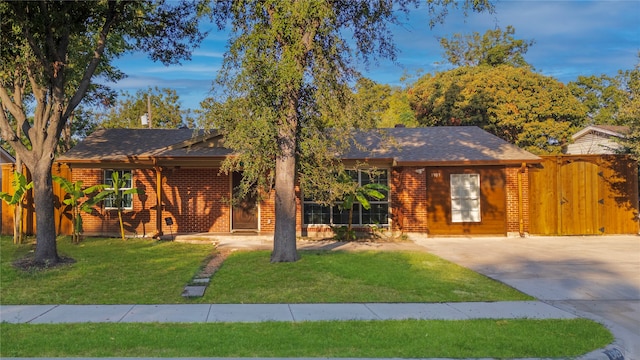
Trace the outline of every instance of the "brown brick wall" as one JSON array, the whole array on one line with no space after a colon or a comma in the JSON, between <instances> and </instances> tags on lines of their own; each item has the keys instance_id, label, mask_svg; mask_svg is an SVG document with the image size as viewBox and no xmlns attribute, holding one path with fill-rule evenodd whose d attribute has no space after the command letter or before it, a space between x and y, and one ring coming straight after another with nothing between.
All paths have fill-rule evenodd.
<instances>
[{"instance_id":1,"label":"brown brick wall","mask_svg":"<svg viewBox=\"0 0 640 360\"><path fill-rule=\"evenodd\" d=\"M506 169L507 189L506 193L507 209L507 233L515 234L520 232L520 211L522 211L523 231L528 234L529 230L529 182L528 167L520 175L522 187L522 199L520 200L519 188L518 183L518 175L521 171L521 169L517 167L509 167ZM522 205L522 209L520 209L520 201Z\"/></svg>"},{"instance_id":2,"label":"brown brick wall","mask_svg":"<svg viewBox=\"0 0 640 360\"><path fill-rule=\"evenodd\" d=\"M229 175L221 174L219 169L178 169L164 171L163 194L163 218L171 217L174 223L172 227L174 232L227 232L231 231L230 220L230 211L229 200L231 185ZM163 224L164 232L166 233L171 229Z\"/></svg>"},{"instance_id":3,"label":"brown brick wall","mask_svg":"<svg viewBox=\"0 0 640 360\"><path fill-rule=\"evenodd\" d=\"M390 181L391 199L391 209L392 231L415 232L427 232L427 214L426 169L419 167L392 168Z\"/></svg>"},{"instance_id":4,"label":"brown brick wall","mask_svg":"<svg viewBox=\"0 0 640 360\"><path fill-rule=\"evenodd\" d=\"M164 169L163 174L163 200L162 225L164 233L207 232L230 232L231 211L228 203L231 187L229 175L220 174L219 169ZM390 204L391 230L396 231L425 233L429 231L428 226L427 169L420 167L391 168L390 175L391 198ZM145 195L134 195L134 209L124 213L125 230L128 235L150 236L156 233L156 202L155 171L151 169L133 170L133 182L136 187L144 189ZM519 167L506 167L506 224L508 233L517 233L520 227L519 218L518 176ZM119 234L117 211L98 208L91 214L83 214L84 228L86 234ZM273 233L275 224L275 195L272 191L268 196L264 196L260 206L260 231L264 233ZM72 181L83 180L85 187L104 182L102 169L74 169L72 173ZM522 176L522 210L525 233L529 228L529 199L528 170ZM296 187L297 201L297 231L303 234L302 213L300 197L300 189ZM168 216L174 221L170 228L164 223Z\"/></svg>"},{"instance_id":5,"label":"brown brick wall","mask_svg":"<svg viewBox=\"0 0 640 360\"><path fill-rule=\"evenodd\" d=\"M263 196L259 209L260 213L260 231L266 233L273 233L275 229L275 191L271 191L270 193Z\"/></svg>"},{"instance_id":6,"label":"brown brick wall","mask_svg":"<svg viewBox=\"0 0 640 360\"><path fill-rule=\"evenodd\" d=\"M162 228L165 234L183 232L230 232L230 209L228 203L230 191L229 175L220 174L218 169L169 169L163 171L163 180L162 189L163 195ZM156 204L157 195L156 188L156 173L153 169L132 170L133 185L137 188L144 190L144 195L133 195L133 211L124 211L123 220L126 235L151 236L157 232L156 219L157 215ZM119 233L119 225L116 211L99 207L91 214L82 214L85 233L89 235L94 234L112 235ZM85 187L104 182L102 169L73 169L73 181L82 180ZM171 227L166 225L165 220L168 216L174 221Z\"/></svg>"}]
</instances>

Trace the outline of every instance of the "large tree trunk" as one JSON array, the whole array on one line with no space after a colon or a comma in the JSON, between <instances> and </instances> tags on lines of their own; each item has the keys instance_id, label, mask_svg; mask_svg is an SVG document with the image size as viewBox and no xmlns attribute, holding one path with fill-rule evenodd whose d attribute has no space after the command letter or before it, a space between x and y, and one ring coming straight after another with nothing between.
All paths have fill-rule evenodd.
<instances>
[{"instance_id":1,"label":"large tree trunk","mask_svg":"<svg viewBox=\"0 0 640 360\"><path fill-rule=\"evenodd\" d=\"M295 157L291 156L277 156L276 161L275 198L275 220L274 246L271 258L271 262L293 262L299 260L296 244L296 210L295 187Z\"/></svg>"},{"instance_id":2,"label":"large tree trunk","mask_svg":"<svg viewBox=\"0 0 640 360\"><path fill-rule=\"evenodd\" d=\"M298 122L297 113L297 96L290 96L288 114L286 118L286 124L280 124L278 132L278 140L279 154L276 158L275 171L275 218L274 247L271 256L271 262L296 262L299 258L296 245L296 197L295 192L297 135Z\"/></svg>"},{"instance_id":3,"label":"large tree trunk","mask_svg":"<svg viewBox=\"0 0 640 360\"><path fill-rule=\"evenodd\" d=\"M57 250L54 212L51 169L52 169L52 160L45 158L41 158L31 170L32 173L36 222L37 241L35 253L35 262L39 264L54 265L59 261Z\"/></svg>"}]
</instances>

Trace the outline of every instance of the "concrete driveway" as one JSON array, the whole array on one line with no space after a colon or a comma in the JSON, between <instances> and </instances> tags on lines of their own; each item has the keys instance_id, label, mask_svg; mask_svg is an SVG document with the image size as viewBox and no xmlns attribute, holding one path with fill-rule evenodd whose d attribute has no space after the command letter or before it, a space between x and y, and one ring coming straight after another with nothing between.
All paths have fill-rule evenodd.
<instances>
[{"instance_id":1,"label":"concrete driveway","mask_svg":"<svg viewBox=\"0 0 640 360\"><path fill-rule=\"evenodd\" d=\"M490 238L477 237L471 238L438 238L414 237L415 242L427 248L429 252L493 278L557 307L600 322L606 325L618 340L617 345L626 351L626 358L640 360L640 236L605 236L585 237L568 237Z\"/></svg>"}]
</instances>

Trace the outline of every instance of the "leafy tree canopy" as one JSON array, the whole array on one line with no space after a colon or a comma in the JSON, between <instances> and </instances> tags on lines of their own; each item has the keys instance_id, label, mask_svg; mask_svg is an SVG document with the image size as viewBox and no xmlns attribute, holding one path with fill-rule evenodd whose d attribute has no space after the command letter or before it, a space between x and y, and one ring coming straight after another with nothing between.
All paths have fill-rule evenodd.
<instances>
[{"instance_id":1,"label":"leafy tree canopy","mask_svg":"<svg viewBox=\"0 0 640 360\"><path fill-rule=\"evenodd\" d=\"M619 125L617 118L617 114L620 106L626 95L626 91L622 87L622 80L621 76L613 77L602 75L598 76L592 75L590 76L579 76L576 81L570 82L568 86L574 96L575 96L587 107L587 114L590 123L595 124Z\"/></svg>"},{"instance_id":2,"label":"leafy tree canopy","mask_svg":"<svg viewBox=\"0 0 640 360\"><path fill-rule=\"evenodd\" d=\"M258 0L225 0L217 2L215 11L220 25L231 24L231 40L216 87L217 95L208 105L210 126L218 128L225 136L226 144L239 155L225 164L227 170L243 167L245 182L256 183L268 191L274 185L276 218L272 262L297 261L295 242L296 226L295 188L297 175L303 187L324 182L315 175L326 176L314 170L333 166L335 155L349 143L351 128L373 125L354 116L352 90L348 84L359 77L352 62L358 57L364 61L377 56L395 59L396 51L388 25L400 23L399 16L420 5L423 1L415 0L381 1L350 1L306 0L280 1ZM433 22L442 21L448 7L457 4L451 0L426 1ZM464 0L464 9L481 11L492 7L487 0Z\"/></svg>"},{"instance_id":3,"label":"leafy tree canopy","mask_svg":"<svg viewBox=\"0 0 640 360\"><path fill-rule=\"evenodd\" d=\"M141 51L149 54L152 59L166 64L175 63L190 56L190 52L205 36L198 30L198 21L207 9L207 2L197 0L177 2L165 1L57 1L42 0L38 1L0 1L0 32L3 36L0 51L0 120L1 136L15 151L30 171L33 179L38 238L34 262L41 264L56 264L58 259L55 237L51 168L62 131L71 115L82 101L106 103L113 94L111 90L94 82L98 78L109 81L117 81L125 75L112 65L112 60L129 51Z\"/></svg>"},{"instance_id":4,"label":"leafy tree canopy","mask_svg":"<svg viewBox=\"0 0 640 360\"><path fill-rule=\"evenodd\" d=\"M462 67L434 75L428 74L417 81L413 88L409 90L411 104L416 113L417 121L423 126L470 125L478 126L526 150L540 154L560 152L562 144L569 140L576 128L583 125L587 110L571 93L567 87L555 79L535 73L527 68L519 68L506 65L494 67Z\"/></svg>"},{"instance_id":5,"label":"leafy tree canopy","mask_svg":"<svg viewBox=\"0 0 640 360\"><path fill-rule=\"evenodd\" d=\"M182 126L194 127L194 120L189 110L182 110L179 98L175 90L166 88L160 89L156 87L137 91L134 95L127 93L121 93L122 97L115 101L112 107L108 108L106 113L96 114L98 119L97 121L100 126L107 128L140 128L148 126L141 123L141 116L148 113L148 106L150 103L151 113L151 127L156 128L178 128Z\"/></svg>"},{"instance_id":6,"label":"leafy tree canopy","mask_svg":"<svg viewBox=\"0 0 640 360\"><path fill-rule=\"evenodd\" d=\"M362 78L357 81L356 85L355 104L361 118L368 119L378 128L389 128L398 125L403 125L407 127L414 127L418 125L413 110L410 105L406 91L398 87L393 87L386 84L379 84L369 79Z\"/></svg>"},{"instance_id":7,"label":"leafy tree canopy","mask_svg":"<svg viewBox=\"0 0 640 360\"><path fill-rule=\"evenodd\" d=\"M631 153L638 159L640 159L640 52L638 56L639 61L636 65L634 69L621 72L621 76L623 88L625 95L620 105L617 116L617 120L620 125L625 125L630 127L630 131L625 139L624 144Z\"/></svg>"},{"instance_id":8,"label":"leafy tree canopy","mask_svg":"<svg viewBox=\"0 0 640 360\"><path fill-rule=\"evenodd\" d=\"M485 65L494 67L501 65L509 65L517 67L530 67L524 58L528 48L534 44L534 40L524 40L514 38L515 28L511 26L507 26L505 30L498 28L494 30L488 30L481 36L477 31L470 35L456 34L449 38L440 38L440 44L444 50L443 55L447 62L455 66L476 66Z\"/></svg>"}]
</instances>

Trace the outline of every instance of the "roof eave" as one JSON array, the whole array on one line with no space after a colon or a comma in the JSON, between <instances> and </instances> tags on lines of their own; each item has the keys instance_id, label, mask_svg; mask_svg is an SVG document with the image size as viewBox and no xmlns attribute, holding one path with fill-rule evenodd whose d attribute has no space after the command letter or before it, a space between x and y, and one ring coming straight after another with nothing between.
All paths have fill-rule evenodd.
<instances>
[{"instance_id":1,"label":"roof eave","mask_svg":"<svg viewBox=\"0 0 640 360\"><path fill-rule=\"evenodd\" d=\"M436 160L414 161L398 161L396 166L405 166L409 167L420 166L435 166L439 167L450 166L479 166L502 165L510 165L533 164L542 162L542 159L538 158L539 159L501 160Z\"/></svg>"}]
</instances>

